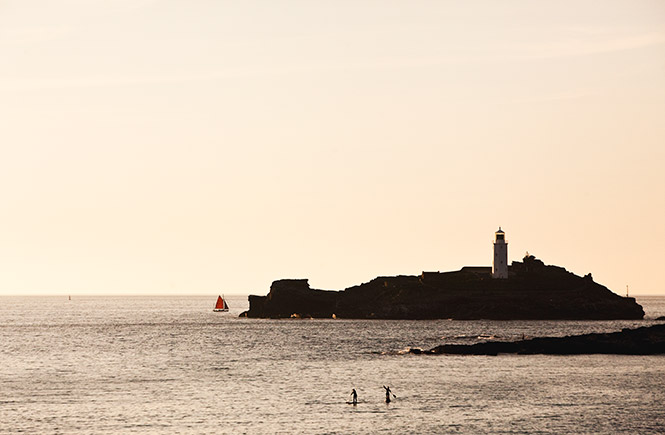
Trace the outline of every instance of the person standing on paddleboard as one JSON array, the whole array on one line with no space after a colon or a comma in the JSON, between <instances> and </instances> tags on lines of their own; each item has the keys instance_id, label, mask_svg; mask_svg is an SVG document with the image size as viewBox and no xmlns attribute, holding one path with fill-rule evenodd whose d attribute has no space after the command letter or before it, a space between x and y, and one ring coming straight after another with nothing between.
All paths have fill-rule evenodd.
<instances>
[{"instance_id":1,"label":"person standing on paddleboard","mask_svg":"<svg viewBox=\"0 0 665 435\"><path fill-rule=\"evenodd\" d=\"M357 394L355 389L352 389L351 395L352 399L352 404L355 405L357 404Z\"/></svg>"},{"instance_id":2,"label":"person standing on paddleboard","mask_svg":"<svg viewBox=\"0 0 665 435\"><path fill-rule=\"evenodd\" d=\"M385 398L386 403L390 403L391 401L390 395L392 394L395 399L396 397L392 392L389 386L388 387L384 386L383 387L386 392L386 400Z\"/></svg>"}]
</instances>

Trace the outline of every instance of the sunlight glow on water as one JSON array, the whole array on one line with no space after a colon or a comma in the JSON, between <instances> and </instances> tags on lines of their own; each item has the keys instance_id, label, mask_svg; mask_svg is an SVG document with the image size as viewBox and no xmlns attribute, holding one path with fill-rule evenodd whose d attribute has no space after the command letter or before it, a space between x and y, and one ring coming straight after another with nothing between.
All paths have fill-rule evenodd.
<instances>
[{"instance_id":1,"label":"sunlight glow on water","mask_svg":"<svg viewBox=\"0 0 665 435\"><path fill-rule=\"evenodd\" d=\"M525 336L559 335L616 330L653 323L649 321L559 322L287 320L237 319L237 315L247 307L246 297L230 297L231 313L212 313L215 297L117 297L39 298L0 297L0 433L28 432L33 433L382 433L575 432L656 432L665 430L662 404L665 399L665 357L661 356L432 356L399 355L410 346L429 348L444 342L472 343L487 337L507 341ZM650 318L665 307L665 298L653 297L643 302ZM390 385L398 399L385 405L382 385ZM345 404L352 387L357 389L360 402L356 407Z\"/></svg>"}]
</instances>

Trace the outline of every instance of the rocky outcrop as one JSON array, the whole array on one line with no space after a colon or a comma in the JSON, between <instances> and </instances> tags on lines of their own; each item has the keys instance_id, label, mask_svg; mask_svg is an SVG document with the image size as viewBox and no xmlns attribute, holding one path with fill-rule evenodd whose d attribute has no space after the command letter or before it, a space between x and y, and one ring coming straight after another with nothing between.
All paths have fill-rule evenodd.
<instances>
[{"instance_id":1,"label":"rocky outcrop","mask_svg":"<svg viewBox=\"0 0 665 435\"><path fill-rule=\"evenodd\" d=\"M665 324L633 329L624 329L620 332L608 333L597 333L574 336L560 337L545 337L513 342L488 342L469 345L442 345L427 351L412 349L410 353L421 354L433 354L496 355L502 353L525 354L553 354L558 355L581 354L615 354L638 355L665 354Z\"/></svg>"},{"instance_id":2,"label":"rocky outcrop","mask_svg":"<svg viewBox=\"0 0 665 435\"><path fill-rule=\"evenodd\" d=\"M468 267L456 272L424 272L418 276L378 277L369 282L340 291L329 291L310 289L307 280L281 280L273 282L268 296L249 296L250 309L241 315L258 318L309 317L330 318L401 319L536 319L641 319L645 315L642 307L632 298L621 297L593 280L590 274L584 277L577 276L560 267L547 265L528 255L523 262L514 262L509 269L509 279L491 279L489 268Z\"/></svg>"},{"instance_id":3,"label":"rocky outcrop","mask_svg":"<svg viewBox=\"0 0 665 435\"><path fill-rule=\"evenodd\" d=\"M285 279L273 282L268 296L249 296L250 310L245 313L249 317L332 317L331 308L335 306L338 298L338 292L310 289L307 279Z\"/></svg>"}]
</instances>

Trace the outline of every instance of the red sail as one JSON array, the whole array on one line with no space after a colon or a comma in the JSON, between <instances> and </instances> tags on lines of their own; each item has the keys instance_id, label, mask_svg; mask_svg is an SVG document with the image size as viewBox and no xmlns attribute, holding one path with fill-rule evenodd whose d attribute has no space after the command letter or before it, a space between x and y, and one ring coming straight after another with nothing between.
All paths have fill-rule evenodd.
<instances>
[{"instance_id":1,"label":"red sail","mask_svg":"<svg viewBox=\"0 0 665 435\"><path fill-rule=\"evenodd\" d=\"M225 304L224 301L221 296L218 296L217 303L216 301L215 309L223 309L225 308Z\"/></svg>"}]
</instances>

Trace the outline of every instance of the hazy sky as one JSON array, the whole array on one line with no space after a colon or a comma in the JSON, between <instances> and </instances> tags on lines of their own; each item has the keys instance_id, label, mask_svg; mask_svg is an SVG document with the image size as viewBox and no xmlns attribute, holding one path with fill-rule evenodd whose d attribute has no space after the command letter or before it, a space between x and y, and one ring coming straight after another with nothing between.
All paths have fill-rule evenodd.
<instances>
[{"instance_id":1,"label":"hazy sky","mask_svg":"<svg viewBox=\"0 0 665 435\"><path fill-rule=\"evenodd\" d=\"M491 264L493 233L500 224L507 233L510 260L520 260L526 251L580 275L591 272L596 280L618 293L665 295L665 1L320 1L0 0L0 294L227 293L266 294L273 279L308 277L313 288L340 289L381 276Z\"/></svg>"}]
</instances>

